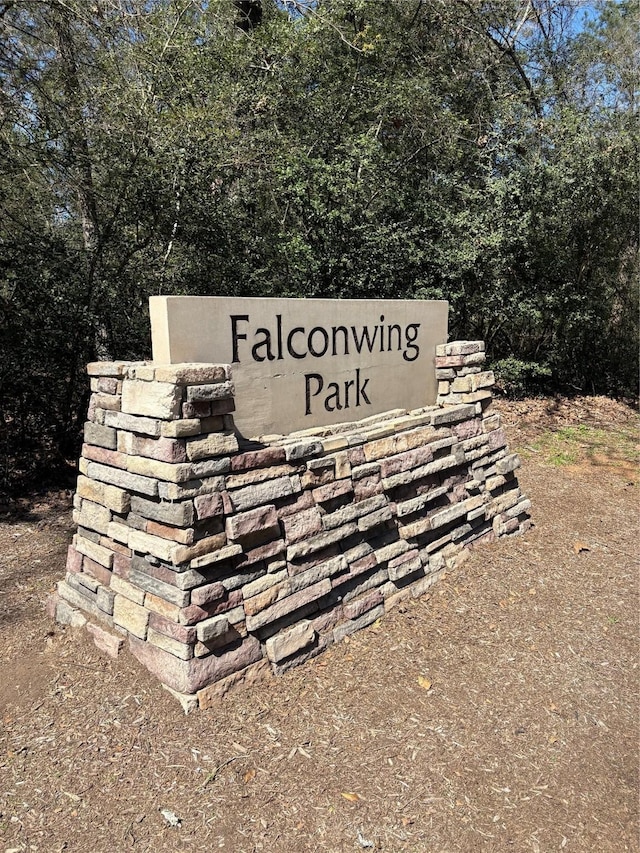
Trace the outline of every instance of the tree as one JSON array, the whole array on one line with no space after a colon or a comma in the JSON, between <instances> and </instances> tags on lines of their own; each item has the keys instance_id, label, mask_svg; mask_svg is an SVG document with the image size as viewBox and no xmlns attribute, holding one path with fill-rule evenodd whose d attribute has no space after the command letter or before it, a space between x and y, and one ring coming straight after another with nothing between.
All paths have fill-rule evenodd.
<instances>
[{"instance_id":1,"label":"tree","mask_svg":"<svg viewBox=\"0 0 640 853\"><path fill-rule=\"evenodd\" d=\"M637 144L633 31L638 15L631 2L597 2L589 14L570 0L504 0L500 3L399 0L200 2L196 0L17 0L0 2L0 149L6 167L0 177L0 301L3 333L0 372L6 474L74 456L86 404L85 362L99 357L142 358L149 356L147 298L151 293L438 298L451 301L451 335L486 338L491 358L520 386L544 376L550 387L627 393L636 387L637 291Z\"/></svg>"}]
</instances>

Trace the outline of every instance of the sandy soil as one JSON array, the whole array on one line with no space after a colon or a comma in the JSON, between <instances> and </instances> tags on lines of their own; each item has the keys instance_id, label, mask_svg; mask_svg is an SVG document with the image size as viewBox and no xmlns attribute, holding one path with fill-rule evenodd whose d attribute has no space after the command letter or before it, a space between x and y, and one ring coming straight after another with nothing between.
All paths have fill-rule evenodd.
<instances>
[{"instance_id":1,"label":"sandy soil","mask_svg":"<svg viewBox=\"0 0 640 853\"><path fill-rule=\"evenodd\" d=\"M56 625L44 614L44 600L64 571L64 551L72 533L68 494L27 497L0 523L0 853L23 851L247 851L354 851L374 849L395 853L457 853L461 851L638 851L638 481L629 451L639 432L630 409L599 397L575 401L531 401L499 405L513 445L524 454L521 485L532 500L535 526L525 537L479 548L431 593L283 677L226 698L217 708L185 717L179 705L125 653L115 662L100 655L84 633ZM553 442L573 445L568 464L554 464ZM570 432L587 423L589 431Z\"/></svg>"}]
</instances>

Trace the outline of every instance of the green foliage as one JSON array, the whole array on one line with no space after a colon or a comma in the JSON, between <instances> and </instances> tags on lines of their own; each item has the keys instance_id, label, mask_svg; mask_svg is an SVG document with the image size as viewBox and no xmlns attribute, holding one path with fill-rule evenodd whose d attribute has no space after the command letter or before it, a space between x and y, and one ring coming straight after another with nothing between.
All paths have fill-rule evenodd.
<instances>
[{"instance_id":1,"label":"green foliage","mask_svg":"<svg viewBox=\"0 0 640 853\"><path fill-rule=\"evenodd\" d=\"M512 394L540 386L612 393L634 393L637 387L638 247L636 201L638 194L634 40L638 14L632 2L601 2L589 25L577 27L580 7L565 0L487 4L392 0L285 4L262 0L262 18L241 29L233 2L196 3L191 0L69 0L44 3L0 3L1 154L5 166L0 177L0 397L5 476L40 471L46 462L74 455L88 396L83 364L98 357L139 358L149 355L147 300L152 293L286 296L447 298L451 303L450 336L484 339Z\"/></svg>"},{"instance_id":2,"label":"green foliage","mask_svg":"<svg viewBox=\"0 0 640 853\"><path fill-rule=\"evenodd\" d=\"M491 365L495 372L498 387L508 396L515 398L537 393L544 389L551 375L551 369L546 365L542 365L535 362L526 362L511 356L494 362Z\"/></svg>"}]
</instances>

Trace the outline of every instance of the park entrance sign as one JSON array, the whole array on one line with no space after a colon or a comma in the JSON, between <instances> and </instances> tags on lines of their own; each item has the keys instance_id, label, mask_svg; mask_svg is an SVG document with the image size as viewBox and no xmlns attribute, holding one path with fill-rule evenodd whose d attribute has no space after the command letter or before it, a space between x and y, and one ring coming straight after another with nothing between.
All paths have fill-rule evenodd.
<instances>
[{"instance_id":1,"label":"park entrance sign","mask_svg":"<svg viewBox=\"0 0 640 853\"><path fill-rule=\"evenodd\" d=\"M170 364L193 362L231 364L236 396L235 428L246 438L354 421L394 409L416 409L436 402L435 346L447 342L447 301L381 300L345 300L156 296L150 299L153 358L155 363Z\"/></svg>"}]
</instances>

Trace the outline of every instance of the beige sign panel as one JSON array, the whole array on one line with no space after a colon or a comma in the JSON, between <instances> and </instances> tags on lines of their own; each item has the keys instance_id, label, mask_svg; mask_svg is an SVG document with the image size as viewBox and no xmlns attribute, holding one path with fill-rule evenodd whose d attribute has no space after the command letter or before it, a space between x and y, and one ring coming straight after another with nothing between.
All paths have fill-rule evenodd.
<instances>
[{"instance_id":1,"label":"beige sign panel","mask_svg":"<svg viewBox=\"0 0 640 853\"><path fill-rule=\"evenodd\" d=\"M156 363L206 362L232 364L236 395L235 423L239 432L247 438L353 421L395 408L412 409L436 402L435 346L447 340L448 303L444 301L291 299L157 296L150 298L153 358Z\"/></svg>"}]
</instances>

